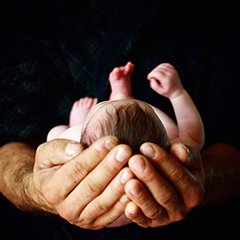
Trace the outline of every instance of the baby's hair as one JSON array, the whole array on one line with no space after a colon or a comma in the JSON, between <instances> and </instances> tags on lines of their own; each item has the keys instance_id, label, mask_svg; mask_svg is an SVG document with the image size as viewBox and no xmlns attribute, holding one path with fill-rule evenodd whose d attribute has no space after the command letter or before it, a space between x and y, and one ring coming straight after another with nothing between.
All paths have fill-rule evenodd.
<instances>
[{"instance_id":1,"label":"baby's hair","mask_svg":"<svg viewBox=\"0 0 240 240\"><path fill-rule=\"evenodd\" d=\"M133 101L133 103L128 103L119 107L115 107L113 114L106 111L106 114L102 119L101 116L95 126L95 131L88 131L87 125L82 133L81 142L85 147L91 146L90 145L102 136L111 135L117 136L120 142L129 145L132 149L134 155L140 153L139 149L141 145L145 142L151 142L155 143L159 145L168 151L171 145L165 130L163 126L161 128L161 123L157 116L155 118L153 111L150 107L144 107L144 111L136 101ZM155 120L159 120L159 125Z\"/></svg>"}]
</instances>

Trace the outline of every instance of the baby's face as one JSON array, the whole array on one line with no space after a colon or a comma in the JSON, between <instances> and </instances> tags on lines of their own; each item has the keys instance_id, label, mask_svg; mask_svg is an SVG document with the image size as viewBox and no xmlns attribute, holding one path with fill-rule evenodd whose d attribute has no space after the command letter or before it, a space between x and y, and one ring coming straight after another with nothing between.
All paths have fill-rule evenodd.
<instances>
[{"instance_id":1,"label":"baby's face","mask_svg":"<svg viewBox=\"0 0 240 240\"><path fill-rule=\"evenodd\" d=\"M130 99L126 94L122 93L117 93L119 94L114 95L111 100L106 101L98 103L96 106L94 106L87 116L83 124L83 129L85 129L86 125L91 132L91 128L94 132L94 123L100 118L104 117L104 114L109 114L114 113L114 110L119 107L130 102L137 102L142 109L148 108L152 113L154 118L155 118L159 125L160 128L162 126L161 122L157 116L152 108L146 103L139 100L134 99Z\"/></svg>"}]
</instances>

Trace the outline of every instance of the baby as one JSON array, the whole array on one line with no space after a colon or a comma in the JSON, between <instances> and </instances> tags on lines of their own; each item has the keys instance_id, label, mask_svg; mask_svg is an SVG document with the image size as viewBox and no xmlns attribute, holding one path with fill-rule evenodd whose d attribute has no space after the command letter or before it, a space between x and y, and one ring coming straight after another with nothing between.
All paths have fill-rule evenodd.
<instances>
[{"instance_id":1,"label":"baby","mask_svg":"<svg viewBox=\"0 0 240 240\"><path fill-rule=\"evenodd\" d=\"M62 125L53 128L49 133L47 137L47 141L57 138L62 138L80 141L85 147L89 146L100 137L107 135L114 135L118 137L121 143L128 144L132 149L134 154L139 153L139 148L143 142L152 142L157 144L168 151L172 143L180 143L195 147L200 151L204 144L204 127L199 113L189 95L182 85L178 73L172 65L167 63L162 63L150 72L147 77L153 90L166 97L171 101L177 120L177 124L167 115L159 109L144 102L133 98L131 88L131 76L134 66L130 61L124 66L114 68L109 77L112 92L109 101L105 101L97 104L97 99L87 98L82 98L74 103L70 115L69 126Z\"/></svg>"},{"instance_id":2,"label":"baby","mask_svg":"<svg viewBox=\"0 0 240 240\"><path fill-rule=\"evenodd\" d=\"M62 125L53 128L49 133L47 137L47 141L57 138L62 138L80 141L85 147L89 146L100 137L107 135L114 135L118 137L121 143L128 144L132 149L134 154L139 153L139 149L142 143L147 142L152 142L157 144L168 151L172 143L181 143L196 147L199 151L203 147L204 141L204 129L202 121L197 109L194 104L189 95L183 87L177 72L173 66L167 63L160 64L148 74L148 78L151 88L158 93L168 98L171 102L175 112L177 124L167 115L160 110L142 101L137 100L133 98L131 88L131 74L134 68L133 64L128 62L125 66L114 68L109 77L112 92L109 101L105 101L97 104L97 99L87 98L89 97L82 98L74 103L70 115L69 126ZM107 227L116 227L131 223L124 214Z\"/></svg>"}]
</instances>

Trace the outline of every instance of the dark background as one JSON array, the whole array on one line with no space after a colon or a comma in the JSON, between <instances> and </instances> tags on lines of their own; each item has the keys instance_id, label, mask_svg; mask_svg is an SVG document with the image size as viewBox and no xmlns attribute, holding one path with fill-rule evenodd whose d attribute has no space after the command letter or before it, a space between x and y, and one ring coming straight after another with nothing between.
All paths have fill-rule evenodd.
<instances>
[{"instance_id":1,"label":"dark background","mask_svg":"<svg viewBox=\"0 0 240 240\"><path fill-rule=\"evenodd\" d=\"M174 118L173 110L168 100L152 91L146 78L147 74L156 66L163 62L170 62L178 70L184 86L188 91L200 112L204 123L206 134L205 148L216 142L226 142L239 148L239 104L240 100L239 87L239 19L237 15L237 5L205 5L198 1L187 5L180 3L157 1L103 1L92 0L76 1L53 0L47 1L23 1L11 0L1 7L0 52L0 146L11 141L23 141L35 146L45 141L48 131L55 125L68 124L69 113L73 102L84 96L98 97L99 101L108 99L110 92L108 81L108 75L115 66L125 65L130 60L136 65L132 78L133 96L158 107ZM25 239L148 239L198 239L209 235L214 239L228 233L232 237L238 233L237 228L239 224L236 220L239 215L239 196L201 210L194 210L183 221L164 227L153 229L143 229L134 224L118 229L105 229L98 231L84 230L69 224L57 216L45 217L19 211L1 195L0 200L0 239L18 239L20 235Z\"/></svg>"}]
</instances>

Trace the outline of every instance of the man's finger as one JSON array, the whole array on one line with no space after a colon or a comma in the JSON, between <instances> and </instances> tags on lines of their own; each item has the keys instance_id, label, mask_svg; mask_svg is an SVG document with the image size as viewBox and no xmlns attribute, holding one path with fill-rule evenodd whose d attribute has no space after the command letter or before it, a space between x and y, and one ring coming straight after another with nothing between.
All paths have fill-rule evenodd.
<instances>
[{"instance_id":1,"label":"man's finger","mask_svg":"<svg viewBox=\"0 0 240 240\"><path fill-rule=\"evenodd\" d=\"M124 193L124 186L126 182L134 177L134 175L129 168L124 168L109 184L103 192L85 207L81 214L80 219L84 219L85 222L89 223L89 225L95 225L97 228L101 226L106 226L114 221L124 213L125 207L130 200Z\"/></svg>"},{"instance_id":2,"label":"man's finger","mask_svg":"<svg viewBox=\"0 0 240 240\"><path fill-rule=\"evenodd\" d=\"M125 215L134 222L138 224L140 226L146 228L150 227L149 223L150 221L144 214L141 210L133 201L129 202L125 209Z\"/></svg>"},{"instance_id":3,"label":"man's finger","mask_svg":"<svg viewBox=\"0 0 240 240\"><path fill-rule=\"evenodd\" d=\"M144 156L140 155L134 155L129 161L129 166L136 176L143 184L142 184L137 180L130 180L126 185L125 190L127 194L141 209L144 214L148 217L153 219L157 216L162 215L161 219L164 219L165 214L165 222L168 217L166 213L173 218L177 219L182 217L181 216L184 208L182 200L177 193L173 187L154 167ZM147 203L151 202L151 204Z\"/></svg>"},{"instance_id":4,"label":"man's finger","mask_svg":"<svg viewBox=\"0 0 240 240\"><path fill-rule=\"evenodd\" d=\"M176 159L183 165L189 169L198 169L202 168L202 162L200 161L201 157L200 153L195 148L179 143L174 143L170 149L170 155Z\"/></svg>"},{"instance_id":5,"label":"man's finger","mask_svg":"<svg viewBox=\"0 0 240 240\"><path fill-rule=\"evenodd\" d=\"M152 143L145 143L141 146L140 150L142 154L146 153L151 162L152 162L158 171L174 188L181 197L184 203L190 208L194 207L200 203L203 196L203 189L201 176L202 170L200 162L199 164L199 168L195 168L192 172L190 168L186 168L176 159L169 154L163 149L157 145ZM194 166L197 166L197 161L201 162L197 155L194 155L190 162L194 162ZM152 148L151 157L149 154Z\"/></svg>"},{"instance_id":6,"label":"man's finger","mask_svg":"<svg viewBox=\"0 0 240 240\"><path fill-rule=\"evenodd\" d=\"M72 141L65 139L56 139L42 144L37 148L36 153L36 157L35 168L40 169L44 169L51 168L55 166L62 165L69 161L73 158L78 154L82 152L84 148L83 147L80 143L73 141Z\"/></svg>"},{"instance_id":7,"label":"man's finger","mask_svg":"<svg viewBox=\"0 0 240 240\"><path fill-rule=\"evenodd\" d=\"M128 161L132 154L131 148L126 145L122 144L115 147L104 159L98 166L91 170L87 176L83 179L81 181L76 187L67 193L70 193L66 198L62 207L62 208L66 208L66 206L71 206L71 210L75 215L74 216L75 221L74 224L80 226L84 223L90 221L82 218L81 214L83 209L94 199L101 194L111 181L120 171ZM106 208L105 205L102 205L102 208Z\"/></svg>"},{"instance_id":8,"label":"man's finger","mask_svg":"<svg viewBox=\"0 0 240 240\"><path fill-rule=\"evenodd\" d=\"M109 184L105 190L89 204L86 207L81 214L81 217L85 219L96 219L107 211L112 208L112 207L124 194L124 186L127 181L133 178L134 178L134 174L132 172L129 168L124 168Z\"/></svg>"},{"instance_id":9,"label":"man's finger","mask_svg":"<svg viewBox=\"0 0 240 240\"><path fill-rule=\"evenodd\" d=\"M56 169L53 168L49 174L50 178L47 183L43 185L42 191L47 200L52 204L57 204L61 201L66 198L69 193L78 185L80 181L85 178L88 173L92 171L104 158L109 152L113 148L118 144L118 138L111 136L107 136L98 140L88 148L83 151L79 154L74 156L71 160L62 165L57 165ZM57 162L60 163L62 158L66 158L65 153L65 149L57 148L56 147L56 151L51 150L57 154L54 159L54 154L50 154L51 157L52 155L54 160L50 159L47 161L57 164L56 158L58 157L59 161ZM59 141L61 146L66 148L68 143L64 140L65 141ZM58 153L58 151L64 155L62 156ZM43 169L42 174L46 173ZM51 164L47 165L50 166Z\"/></svg>"}]
</instances>

